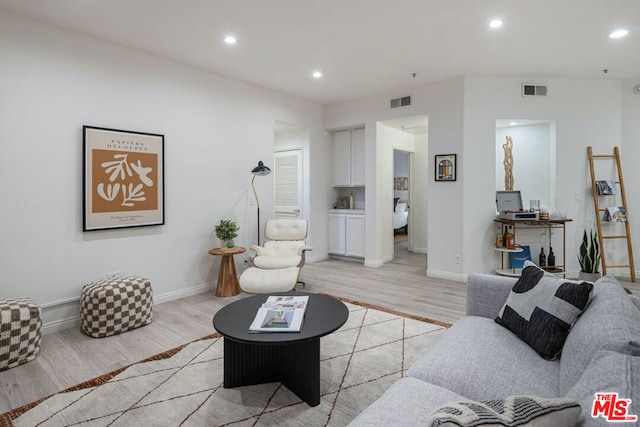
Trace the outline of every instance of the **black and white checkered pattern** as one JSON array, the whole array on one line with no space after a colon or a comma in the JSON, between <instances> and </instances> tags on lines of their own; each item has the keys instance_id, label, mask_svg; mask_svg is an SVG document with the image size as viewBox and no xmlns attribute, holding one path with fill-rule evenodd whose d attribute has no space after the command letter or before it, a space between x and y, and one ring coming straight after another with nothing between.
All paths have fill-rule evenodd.
<instances>
[{"instance_id":1,"label":"black and white checkered pattern","mask_svg":"<svg viewBox=\"0 0 640 427\"><path fill-rule=\"evenodd\" d=\"M152 319L152 289L149 279L134 276L114 278L91 283L83 287L80 302L81 329L87 334L95 338L107 337L149 324Z\"/></svg>"},{"instance_id":2,"label":"black and white checkered pattern","mask_svg":"<svg viewBox=\"0 0 640 427\"><path fill-rule=\"evenodd\" d=\"M0 300L0 370L8 369L33 360L38 356L40 350L42 318L40 307L28 297L17 297Z\"/></svg>"}]
</instances>

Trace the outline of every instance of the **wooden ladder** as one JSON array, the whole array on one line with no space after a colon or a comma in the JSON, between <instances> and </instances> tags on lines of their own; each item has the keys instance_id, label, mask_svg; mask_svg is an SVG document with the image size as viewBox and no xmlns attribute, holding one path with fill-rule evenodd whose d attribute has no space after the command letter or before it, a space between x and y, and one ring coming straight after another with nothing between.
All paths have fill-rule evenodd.
<instances>
[{"instance_id":1,"label":"wooden ladder","mask_svg":"<svg viewBox=\"0 0 640 427\"><path fill-rule=\"evenodd\" d=\"M598 233L601 255L602 270L603 275L607 275L607 267L612 268L630 268L631 282L635 282L635 272L629 221L629 213L627 208L625 188L624 183L621 166L619 148L615 146L613 155L594 155L590 145L587 149L590 167L592 189ZM594 163L594 159L604 159L615 160L615 165L617 172L617 179L615 182L618 186L622 202L622 206L625 211L627 220L624 222L625 228L625 234L621 235L603 235L602 226L602 217L607 211L607 207L599 208L599 195L595 174ZM611 265L607 266L606 253L604 249L604 241L608 241L612 239L626 239L628 251L628 255L629 263L621 265Z\"/></svg>"}]
</instances>

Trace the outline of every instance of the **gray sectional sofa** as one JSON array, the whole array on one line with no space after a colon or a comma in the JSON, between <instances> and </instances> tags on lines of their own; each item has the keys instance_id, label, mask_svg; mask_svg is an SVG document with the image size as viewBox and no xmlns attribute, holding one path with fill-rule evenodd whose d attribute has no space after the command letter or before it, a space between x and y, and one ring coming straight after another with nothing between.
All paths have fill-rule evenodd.
<instances>
[{"instance_id":1,"label":"gray sectional sofa","mask_svg":"<svg viewBox=\"0 0 640 427\"><path fill-rule=\"evenodd\" d=\"M380 425L407 426L430 425L433 412L440 407L458 401L483 401L515 395L531 395L552 398L564 397L580 403L578 426L610 425L602 415L592 418L591 413L596 392L617 392L620 398L632 399L626 414L640 416L640 298L628 295L618 281L609 275L594 283L591 300L568 333L559 359L549 360L542 357L520 338L494 320L507 300L517 279L483 274L473 274L468 277L467 302L467 316L458 321L407 371L406 376L395 383L377 400L352 421L351 427ZM637 422L625 423L617 425L640 425L640 417Z\"/></svg>"}]
</instances>

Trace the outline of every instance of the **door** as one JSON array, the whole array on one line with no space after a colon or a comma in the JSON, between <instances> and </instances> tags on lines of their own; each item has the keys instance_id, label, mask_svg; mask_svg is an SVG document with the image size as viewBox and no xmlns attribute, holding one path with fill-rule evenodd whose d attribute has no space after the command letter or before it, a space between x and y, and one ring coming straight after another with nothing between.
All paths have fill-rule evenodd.
<instances>
[{"instance_id":1,"label":"door","mask_svg":"<svg viewBox=\"0 0 640 427\"><path fill-rule=\"evenodd\" d=\"M339 132L335 132L334 137L333 170L334 177L333 182L333 186L351 186L351 131L341 131Z\"/></svg>"},{"instance_id":2,"label":"door","mask_svg":"<svg viewBox=\"0 0 640 427\"><path fill-rule=\"evenodd\" d=\"M275 215L276 219L285 218L302 218L303 185L302 178L302 149L295 149L293 150L274 152L274 197L275 201L274 205Z\"/></svg>"},{"instance_id":3,"label":"door","mask_svg":"<svg viewBox=\"0 0 640 427\"><path fill-rule=\"evenodd\" d=\"M345 255L346 253L346 215L342 214L329 214L329 252L334 254Z\"/></svg>"},{"instance_id":4,"label":"door","mask_svg":"<svg viewBox=\"0 0 640 427\"><path fill-rule=\"evenodd\" d=\"M347 215L346 234L346 255L365 258L365 215Z\"/></svg>"}]
</instances>

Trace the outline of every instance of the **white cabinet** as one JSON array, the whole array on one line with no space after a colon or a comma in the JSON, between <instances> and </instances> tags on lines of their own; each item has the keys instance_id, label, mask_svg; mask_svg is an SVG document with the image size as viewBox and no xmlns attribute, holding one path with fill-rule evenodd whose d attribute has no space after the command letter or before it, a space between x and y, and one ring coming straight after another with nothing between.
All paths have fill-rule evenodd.
<instances>
[{"instance_id":1,"label":"white cabinet","mask_svg":"<svg viewBox=\"0 0 640 427\"><path fill-rule=\"evenodd\" d=\"M365 215L346 215L346 255L351 256L365 258Z\"/></svg>"},{"instance_id":2,"label":"white cabinet","mask_svg":"<svg viewBox=\"0 0 640 427\"><path fill-rule=\"evenodd\" d=\"M365 134L364 129L355 129L355 130L335 132L334 137L334 154L333 159L334 173L333 186L338 187L361 187L365 186Z\"/></svg>"},{"instance_id":3,"label":"white cabinet","mask_svg":"<svg viewBox=\"0 0 640 427\"><path fill-rule=\"evenodd\" d=\"M342 214L329 214L329 252L331 253L345 255L346 253L346 215Z\"/></svg>"},{"instance_id":4,"label":"white cabinet","mask_svg":"<svg viewBox=\"0 0 640 427\"><path fill-rule=\"evenodd\" d=\"M337 255L365 258L365 220L364 211L351 212L345 213L345 211L337 210L329 214L329 253Z\"/></svg>"}]
</instances>

